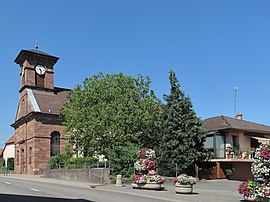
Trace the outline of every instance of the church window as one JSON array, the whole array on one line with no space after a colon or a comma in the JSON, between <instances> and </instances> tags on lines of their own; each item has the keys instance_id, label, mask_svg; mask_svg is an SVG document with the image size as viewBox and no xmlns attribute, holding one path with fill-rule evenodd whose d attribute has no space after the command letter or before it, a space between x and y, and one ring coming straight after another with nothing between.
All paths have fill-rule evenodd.
<instances>
[{"instance_id":1,"label":"church window","mask_svg":"<svg viewBox=\"0 0 270 202\"><path fill-rule=\"evenodd\" d=\"M33 163L32 162L32 147L29 147L29 164Z\"/></svg>"},{"instance_id":2,"label":"church window","mask_svg":"<svg viewBox=\"0 0 270 202\"><path fill-rule=\"evenodd\" d=\"M51 134L50 146L51 144L50 149L50 155L51 157L56 155L60 153L60 136L59 132L56 132L56 131Z\"/></svg>"},{"instance_id":3,"label":"church window","mask_svg":"<svg viewBox=\"0 0 270 202\"><path fill-rule=\"evenodd\" d=\"M19 150L17 150L16 158L17 160L17 165L19 165Z\"/></svg>"}]
</instances>

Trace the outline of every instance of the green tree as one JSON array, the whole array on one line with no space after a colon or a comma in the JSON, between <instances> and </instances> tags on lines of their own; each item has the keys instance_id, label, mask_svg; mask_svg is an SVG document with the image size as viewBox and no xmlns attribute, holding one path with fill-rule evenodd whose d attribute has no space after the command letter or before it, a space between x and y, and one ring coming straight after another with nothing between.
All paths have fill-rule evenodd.
<instances>
[{"instance_id":1,"label":"green tree","mask_svg":"<svg viewBox=\"0 0 270 202\"><path fill-rule=\"evenodd\" d=\"M169 74L170 86L170 95L163 95L166 102L164 106L161 135L162 138L160 146L158 150L159 164L161 173L168 176L173 176L176 172L176 163L178 167L177 171L179 175L180 172L187 172L190 167L194 165L195 161L202 157L204 151L203 146L205 139L206 135L202 128L202 124L201 120L197 117L193 109L192 103L190 98L185 96L184 92L179 88L181 87L176 77L175 72L171 70Z\"/></svg>"},{"instance_id":2,"label":"green tree","mask_svg":"<svg viewBox=\"0 0 270 202\"><path fill-rule=\"evenodd\" d=\"M110 160L116 156L117 151L113 150L116 147L118 151L122 146L124 148L131 143L135 146L142 147L146 146L156 147L158 140L156 139L157 127L157 119L159 119L161 111L161 103L150 89L150 78L139 75L136 79L130 76L125 76L121 73L115 74L100 74L85 79L82 85L78 85L70 92L68 101L64 106L61 113L65 121L66 130L72 134L70 137L70 143L75 146L77 152L81 153L85 156L92 156L96 152L99 154L103 154ZM119 169L125 167L122 164Z\"/></svg>"},{"instance_id":3,"label":"green tree","mask_svg":"<svg viewBox=\"0 0 270 202\"><path fill-rule=\"evenodd\" d=\"M126 177L128 177L132 174L134 173L134 164L136 157L136 153L139 149L140 148L136 145L131 143L126 144L128 145L122 146L114 146L108 149L110 160L110 162L111 174L114 175L120 174Z\"/></svg>"}]
</instances>

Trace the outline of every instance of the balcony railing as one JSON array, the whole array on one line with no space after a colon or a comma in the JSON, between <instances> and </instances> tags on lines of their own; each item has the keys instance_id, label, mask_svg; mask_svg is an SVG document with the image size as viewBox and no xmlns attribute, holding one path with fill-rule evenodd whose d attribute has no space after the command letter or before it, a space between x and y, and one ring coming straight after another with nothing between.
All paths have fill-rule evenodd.
<instances>
[{"instance_id":1,"label":"balcony railing","mask_svg":"<svg viewBox=\"0 0 270 202\"><path fill-rule=\"evenodd\" d=\"M254 157L255 152L255 148L244 148L238 149L234 148L233 152L228 153L225 149L221 148L216 148L212 149L208 149L207 156L206 154L206 159L253 159Z\"/></svg>"}]
</instances>

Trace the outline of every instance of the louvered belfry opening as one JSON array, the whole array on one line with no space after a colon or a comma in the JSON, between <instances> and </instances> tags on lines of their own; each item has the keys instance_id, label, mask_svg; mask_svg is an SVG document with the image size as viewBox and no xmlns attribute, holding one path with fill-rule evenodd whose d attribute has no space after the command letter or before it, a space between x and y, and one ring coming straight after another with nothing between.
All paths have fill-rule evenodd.
<instances>
[{"instance_id":1,"label":"louvered belfry opening","mask_svg":"<svg viewBox=\"0 0 270 202\"><path fill-rule=\"evenodd\" d=\"M39 87L44 87L45 75L45 74L42 75L36 74L36 79L35 77L36 82L36 86Z\"/></svg>"}]
</instances>

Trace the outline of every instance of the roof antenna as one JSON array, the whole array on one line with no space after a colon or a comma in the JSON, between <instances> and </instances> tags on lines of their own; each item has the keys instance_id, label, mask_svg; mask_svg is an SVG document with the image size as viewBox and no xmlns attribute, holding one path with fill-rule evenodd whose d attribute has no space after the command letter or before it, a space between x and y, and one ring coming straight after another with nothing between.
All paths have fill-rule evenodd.
<instances>
[{"instance_id":1,"label":"roof antenna","mask_svg":"<svg viewBox=\"0 0 270 202\"><path fill-rule=\"evenodd\" d=\"M234 93L234 115L236 118L236 97L238 90L239 92L239 87L234 87L233 91Z\"/></svg>"},{"instance_id":2,"label":"roof antenna","mask_svg":"<svg viewBox=\"0 0 270 202\"><path fill-rule=\"evenodd\" d=\"M35 46L36 49L38 49L38 41L36 41Z\"/></svg>"}]
</instances>

